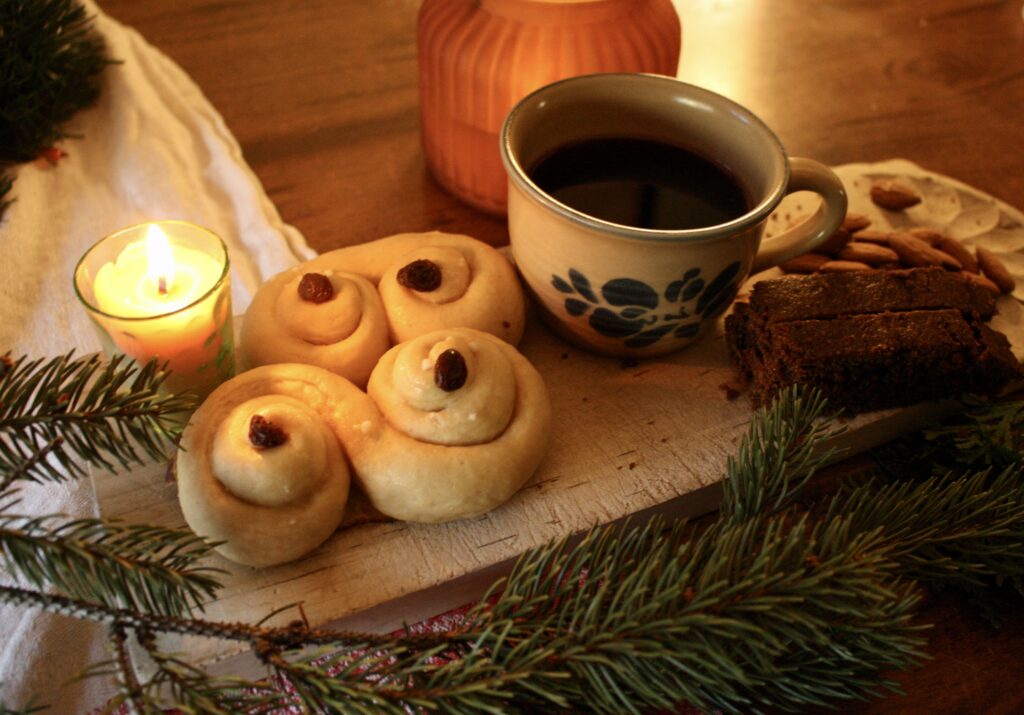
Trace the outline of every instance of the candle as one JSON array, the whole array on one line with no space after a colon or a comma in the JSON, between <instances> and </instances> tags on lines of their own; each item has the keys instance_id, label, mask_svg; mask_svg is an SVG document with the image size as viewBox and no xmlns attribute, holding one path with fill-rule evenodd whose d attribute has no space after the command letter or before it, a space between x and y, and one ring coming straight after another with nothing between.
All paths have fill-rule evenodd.
<instances>
[{"instance_id":1,"label":"candle","mask_svg":"<svg viewBox=\"0 0 1024 715\"><path fill-rule=\"evenodd\" d=\"M499 131L508 112L522 97L545 84L573 76L601 72L640 72L676 75L681 46L681 25L672 0L424 0L420 7L417 30L421 131L427 165L439 183L460 199L489 213L505 215L508 183L499 154Z\"/></svg>"},{"instance_id":2,"label":"candle","mask_svg":"<svg viewBox=\"0 0 1024 715\"><path fill-rule=\"evenodd\" d=\"M182 221L162 221L127 228L100 241L84 255L75 272L75 290L97 328L108 353L121 352L143 363L155 357L167 365L172 374L165 384L173 392L191 391L203 398L234 371L228 255L221 238L198 226Z\"/></svg>"}]
</instances>

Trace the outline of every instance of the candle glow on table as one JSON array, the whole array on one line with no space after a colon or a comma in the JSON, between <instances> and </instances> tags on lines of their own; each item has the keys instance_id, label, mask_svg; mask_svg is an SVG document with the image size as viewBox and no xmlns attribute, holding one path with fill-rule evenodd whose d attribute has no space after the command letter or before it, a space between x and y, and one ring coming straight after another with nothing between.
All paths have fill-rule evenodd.
<instances>
[{"instance_id":1,"label":"candle glow on table","mask_svg":"<svg viewBox=\"0 0 1024 715\"><path fill-rule=\"evenodd\" d=\"M204 397L233 372L234 365L227 250L218 237L202 228L182 221L164 221L127 228L97 243L81 260L74 276L78 295L99 329L107 352L121 352L143 363L154 357L167 364L172 374L166 384L174 392L189 390Z\"/></svg>"}]
</instances>

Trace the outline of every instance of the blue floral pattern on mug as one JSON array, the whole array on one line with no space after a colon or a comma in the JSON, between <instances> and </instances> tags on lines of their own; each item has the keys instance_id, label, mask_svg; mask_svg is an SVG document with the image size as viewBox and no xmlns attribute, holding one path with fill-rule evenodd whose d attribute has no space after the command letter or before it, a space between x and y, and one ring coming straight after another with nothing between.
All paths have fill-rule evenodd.
<instances>
[{"instance_id":1,"label":"blue floral pattern on mug","mask_svg":"<svg viewBox=\"0 0 1024 715\"><path fill-rule=\"evenodd\" d=\"M623 277L609 280L596 290L587 277L573 267L568 270L567 279L552 274L551 285L566 296L563 309L571 316L586 320L592 329L609 338L622 339L625 347L638 349L647 347L670 335L677 338L696 337L703 321L714 318L731 302L738 290L740 262L732 262L709 281L705 281L700 268L692 268L682 273L680 278L669 283L662 296L647 283L631 278Z\"/></svg>"}]
</instances>

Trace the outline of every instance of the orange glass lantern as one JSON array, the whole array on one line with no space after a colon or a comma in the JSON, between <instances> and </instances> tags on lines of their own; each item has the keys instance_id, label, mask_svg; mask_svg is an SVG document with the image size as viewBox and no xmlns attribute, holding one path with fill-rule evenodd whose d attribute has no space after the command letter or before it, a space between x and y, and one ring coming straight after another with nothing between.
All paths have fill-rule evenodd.
<instances>
[{"instance_id":1,"label":"orange glass lantern","mask_svg":"<svg viewBox=\"0 0 1024 715\"><path fill-rule=\"evenodd\" d=\"M498 147L499 130L508 112L519 99L540 86L571 76L601 72L644 72L675 76L681 50L681 25L671 0L424 0L418 17L418 37L421 131L429 169L445 188L468 203L493 214L505 214L507 187Z\"/></svg>"}]
</instances>

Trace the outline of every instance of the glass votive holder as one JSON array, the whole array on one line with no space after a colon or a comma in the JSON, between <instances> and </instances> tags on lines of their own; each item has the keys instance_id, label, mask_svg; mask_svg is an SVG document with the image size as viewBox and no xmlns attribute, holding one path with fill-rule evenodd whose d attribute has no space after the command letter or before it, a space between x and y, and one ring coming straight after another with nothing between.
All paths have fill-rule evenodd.
<instances>
[{"instance_id":1,"label":"glass votive holder","mask_svg":"<svg viewBox=\"0 0 1024 715\"><path fill-rule=\"evenodd\" d=\"M235 373L228 249L220 237L206 229L185 221L168 220L136 225L116 232L93 245L80 260L73 275L76 294L92 320L108 355L122 353L143 364L155 357L171 371L163 387L171 393L189 392L203 399L218 385Z\"/></svg>"},{"instance_id":2,"label":"glass votive holder","mask_svg":"<svg viewBox=\"0 0 1024 715\"><path fill-rule=\"evenodd\" d=\"M673 0L423 0L418 14L417 37L421 132L427 166L440 184L455 196L481 210L501 217L506 214L508 181L499 153L499 132L508 113L521 98L544 85L570 77L591 73L632 72L676 76L681 50L681 24Z\"/></svg>"}]
</instances>

